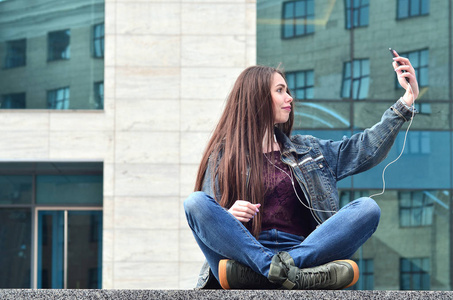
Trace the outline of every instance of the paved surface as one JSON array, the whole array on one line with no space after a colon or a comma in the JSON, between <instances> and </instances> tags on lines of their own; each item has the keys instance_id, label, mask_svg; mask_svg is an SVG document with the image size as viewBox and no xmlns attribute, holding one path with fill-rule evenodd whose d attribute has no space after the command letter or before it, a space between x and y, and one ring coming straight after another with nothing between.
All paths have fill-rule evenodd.
<instances>
[{"instance_id":1,"label":"paved surface","mask_svg":"<svg viewBox=\"0 0 453 300\"><path fill-rule=\"evenodd\" d=\"M274 290L270 291L246 290L227 291L223 290L124 290L50 290L0 289L0 299L119 299L123 300L134 299L170 299L174 300L183 299L234 299L238 300L245 299L323 299L331 300L352 299L425 299L453 299L453 292L449 291L288 291Z\"/></svg>"}]
</instances>

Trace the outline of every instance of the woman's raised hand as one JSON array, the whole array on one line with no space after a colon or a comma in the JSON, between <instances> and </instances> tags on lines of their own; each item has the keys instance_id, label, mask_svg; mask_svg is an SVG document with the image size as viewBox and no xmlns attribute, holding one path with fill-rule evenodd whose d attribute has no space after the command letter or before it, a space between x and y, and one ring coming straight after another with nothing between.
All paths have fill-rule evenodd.
<instances>
[{"instance_id":1,"label":"woman's raised hand","mask_svg":"<svg viewBox=\"0 0 453 300\"><path fill-rule=\"evenodd\" d=\"M228 211L237 219L241 222L245 223L250 221L259 211L259 206L260 208L261 204L253 204L247 201L243 200L236 200L236 201L233 205Z\"/></svg>"},{"instance_id":2,"label":"woman's raised hand","mask_svg":"<svg viewBox=\"0 0 453 300\"><path fill-rule=\"evenodd\" d=\"M398 78L399 84L407 91L403 96L403 100L407 105L411 106L419 94L419 90L418 83L416 78L415 71L410 62L408 58L398 56L393 58L393 66ZM410 83L410 88L407 87ZM409 84L408 82L406 79L409 79Z\"/></svg>"}]
</instances>

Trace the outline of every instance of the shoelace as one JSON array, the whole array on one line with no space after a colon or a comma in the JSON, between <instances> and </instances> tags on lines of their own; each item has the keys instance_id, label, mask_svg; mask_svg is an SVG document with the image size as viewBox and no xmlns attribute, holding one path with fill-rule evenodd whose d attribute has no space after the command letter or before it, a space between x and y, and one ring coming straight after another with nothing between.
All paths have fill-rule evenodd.
<instances>
[{"instance_id":1,"label":"shoelace","mask_svg":"<svg viewBox=\"0 0 453 300\"><path fill-rule=\"evenodd\" d=\"M320 287L325 287L322 285L324 285L330 281L330 273L328 269L324 269L326 270L311 271L307 271L301 270L297 273L296 278L296 282L298 282L302 278L301 286L305 289L314 289Z\"/></svg>"}]
</instances>

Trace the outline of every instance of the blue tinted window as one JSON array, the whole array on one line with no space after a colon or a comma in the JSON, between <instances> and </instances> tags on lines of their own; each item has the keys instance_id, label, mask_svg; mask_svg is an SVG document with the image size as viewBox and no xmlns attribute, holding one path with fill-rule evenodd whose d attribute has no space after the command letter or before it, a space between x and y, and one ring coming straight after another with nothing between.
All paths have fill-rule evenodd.
<instances>
[{"instance_id":1,"label":"blue tinted window","mask_svg":"<svg viewBox=\"0 0 453 300\"><path fill-rule=\"evenodd\" d=\"M4 62L4 68L13 68L23 66L27 65L26 64L26 39L19 39L21 40L7 41L6 44L6 54Z\"/></svg>"},{"instance_id":2,"label":"blue tinted window","mask_svg":"<svg viewBox=\"0 0 453 300\"><path fill-rule=\"evenodd\" d=\"M429 13L430 0L398 0L397 11L397 13L398 19L402 19L430 14Z\"/></svg>"},{"instance_id":3,"label":"blue tinted window","mask_svg":"<svg viewBox=\"0 0 453 300\"><path fill-rule=\"evenodd\" d=\"M354 60L352 64L352 70L353 74L351 74L351 62L346 62L344 65L344 72L342 90L341 95L343 98L364 99L368 97L370 69L369 68L369 59L361 59L359 60ZM352 91L351 88L351 81L352 83Z\"/></svg>"},{"instance_id":4,"label":"blue tinted window","mask_svg":"<svg viewBox=\"0 0 453 300\"><path fill-rule=\"evenodd\" d=\"M2 244L0 248L0 265L2 269L0 273L0 288L31 288L30 284L31 244L31 210L28 208L2 208L0 211L0 240Z\"/></svg>"},{"instance_id":5,"label":"blue tinted window","mask_svg":"<svg viewBox=\"0 0 453 300\"><path fill-rule=\"evenodd\" d=\"M283 7L282 34L282 38L292 38L301 36L315 32L314 31L314 26L313 22L314 18L314 0L300 0L298 1L283 2Z\"/></svg>"},{"instance_id":6,"label":"blue tinted window","mask_svg":"<svg viewBox=\"0 0 453 300\"><path fill-rule=\"evenodd\" d=\"M349 29L353 27L358 27L367 26L369 22L369 2L364 0L355 0L353 1L349 0L345 0L345 5L346 9L345 10L346 28ZM351 20L352 17L352 22Z\"/></svg>"},{"instance_id":7,"label":"blue tinted window","mask_svg":"<svg viewBox=\"0 0 453 300\"><path fill-rule=\"evenodd\" d=\"M102 205L103 177L102 175L37 175L36 192L36 203L41 204L55 204L64 205L62 204L77 205L83 204L90 205Z\"/></svg>"},{"instance_id":8,"label":"blue tinted window","mask_svg":"<svg viewBox=\"0 0 453 300\"><path fill-rule=\"evenodd\" d=\"M300 100L305 99L313 99L314 90L314 74L313 70L309 70L305 71L287 72L287 78L288 86L293 95L294 99Z\"/></svg>"},{"instance_id":9,"label":"blue tinted window","mask_svg":"<svg viewBox=\"0 0 453 300\"><path fill-rule=\"evenodd\" d=\"M70 59L70 30L62 30L48 33L48 59L49 61L65 59Z\"/></svg>"}]
</instances>

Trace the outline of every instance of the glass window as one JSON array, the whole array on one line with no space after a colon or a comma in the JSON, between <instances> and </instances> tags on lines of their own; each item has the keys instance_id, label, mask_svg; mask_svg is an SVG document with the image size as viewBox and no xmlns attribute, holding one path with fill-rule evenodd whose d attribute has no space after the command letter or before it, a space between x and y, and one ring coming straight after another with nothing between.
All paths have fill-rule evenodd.
<instances>
[{"instance_id":1,"label":"glass window","mask_svg":"<svg viewBox=\"0 0 453 300\"><path fill-rule=\"evenodd\" d=\"M314 95L314 70L309 70L305 71L287 72L286 74L286 78L289 90L290 90L295 100L313 99Z\"/></svg>"},{"instance_id":2,"label":"glass window","mask_svg":"<svg viewBox=\"0 0 453 300\"><path fill-rule=\"evenodd\" d=\"M2 95L1 103L0 108L3 109L16 109L25 108L26 104L26 94L24 93L16 93L12 94Z\"/></svg>"},{"instance_id":3,"label":"glass window","mask_svg":"<svg viewBox=\"0 0 453 300\"><path fill-rule=\"evenodd\" d=\"M26 39L18 39L20 40L7 41L6 44L6 54L4 62L4 68L8 69L10 68L14 68L27 65L26 64Z\"/></svg>"},{"instance_id":4,"label":"glass window","mask_svg":"<svg viewBox=\"0 0 453 300\"><path fill-rule=\"evenodd\" d=\"M48 59L49 61L65 59L70 59L70 29L65 30L50 32L48 34Z\"/></svg>"},{"instance_id":5,"label":"glass window","mask_svg":"<svg viewBox=\"0 0 453 300\"><path fill-rule=\"evenodd\" d=\"M432 225L433 220L434 202L435 196L432 192L428 191L418 191L414 192L399 192L399 203L400 225L402 227L427 226Z\"/></svg>"},{"instance_id":6,"label":"glass window","mask_svg":"<svg viewBox=\"0 0 453 300\"><path fill-rule=\"evenodd\" d=\"M93 88L93 82L104 82L105 31L104 27L105 17L105 0L87 1L74 5L71 1L47 0L41 1L0 1L0 60L0 109L43 109L102 110L104 106L99 104L99 96ZM60 92L46 93L60 87L68 88ZM69 90L71 90L71 98L69 103ZM279 21L281 16L279 10Z\"/></svg>"},{"instance_id":7,"label":"glass window","mask_svg":"<svg viewBox=\"0 0 453 300\"><path fill-rule=\"evenodd\" d=\"M297 37L309 34L314 32L314 0L301 0L297 1L283 2L282 38L284 39Z\"/></svg>"},{"instance_id":8,"label":"glass window","mask_svg":"<svg viewBox=\"0 0 453 300\"><path fill-rule=\"evenodd\" d=\"M0 264L1 268L0 277L0 288L30 288L31 245L31 208L2 208L0 211L0 240L2 244L0 248Z\"/></svg>"},{"instance_id":9,"label":"glass window","mask_svg":"<svg viewBox=\"0 0 453 300\"><path fill-rule=\"evenodd\" d=\"M358 27L367 26L369 23L369 0L345 0L346 28L349 29L352 27Z\"/></svg>"},{"instance_id":10,"label":"glass window","mask_svg":"<svg viewBox=\"0 0 453 300\"><path fill-rule=\"evenodd\" d=\"M430 274L429 276L430 268L430 258L401 258L400 263L400 290L430 290Z\"/></svg>"},{"instance_id":11,"label":"glass window","mask_svg":"<svg viewBox=\"0 0 453 300\"><path fill-rule=\"evenodd\" d=\"M370 72L368 59L359 59L352 62L346 62L344 65L343 86L341 94L342 98L364 99L368 96Z\"/></svg>"},{"instance_id":12,"label":"glass window","mask_svg":"<svg viewBox=\"0 0 453 300\"><path fill-rule=\"evenodd\" d=\"M103 164L98 162L26 162L2 162L0 166L0 238L2 242L0 249L0 265L3 269L0 273L0 288L102 288L102 238ZM30 278L36 278L36 284L30 281ZM33 239L37 246L32 241L32 232L36 233ZM36 261L32 263L31 257L36 257ZM67 249L67 256L62 250Z\"/></svg>"},{"instance_id":13,"label":"glass window","mask_svg":"<svg viewBox=\"0 0 453 300\"><path fill-rule=\"evenodd\" d=\"M104 82L102 81L103 82L98 82L94 83L94 97L97 109L103 109L104 105Z\"/></svg>"},{"instance_id":14,"label":"glass window","mask_svg":"<svg viewBox=\"0 0 453 300\"><path fill-rule=\"evenodd\" d=\"M429 52L428 48L423 50L419 50L405 53L401 53L400 56L409 58L413 67L414 67L415 72L419 86L420 87L425 87L429 86L429 77L428 70L429 64L428 66L429 60ZM397 78L396 81L396 87L400 87Z\"/></svg>"},{"instance_id":15,"label":"glass window","mask_svg":"<svg viewBox=\"0 0 453 300\"><path fill-rule=\"evenodd\" d=\"M66 88L61 88L48 91L47 96L48 105L47 108L52 109L69 109L70 105L70 92L69 87L64 87Z\"/></svg>"},{"instance_id":16,"label":"glass window","mask_svg":"<svg viewBox=\"0 0 453 300\"><path fill-rule=\"evenodd\" d=\"M102 190L103 188L102 175L38 175L36 181L36 202L39 204L46 204L85 205L102 205Z\"/></svg>"},{"instance_id":17,"label":"glass window","mask_svg":"<svg viewBox=\"0 0 453 300\"><path fill-rule=\"evenodd\" d=\"M93 26L93 56L97 58L103 58L104 56L104 23L100 24L97 24Z\"/></svg>"},{"instance_id":18,"label":"glass window","mask_svg":"<svg viewBox=\"0 0 453 300\"><path fill-rule=\"evenodd\" d=\"M32 204L32 176L22 175L0 175L0 204Z\"/></svg>"},{"instance_id":19,"label":"glass window","mask_svg":"<svg viewBox=\"0 0 453 300\"><path fill-rule=\"evenodd\" d=\"M430 0L398 0L397 11L397 17L398 19L402 19L419 16L425 15L429 14Z\"/></svg>"}]
</instances>

